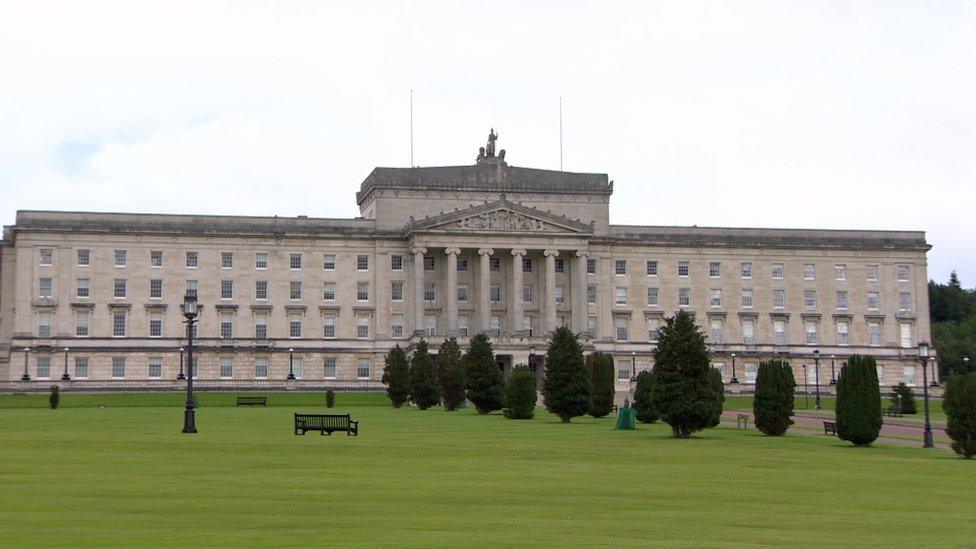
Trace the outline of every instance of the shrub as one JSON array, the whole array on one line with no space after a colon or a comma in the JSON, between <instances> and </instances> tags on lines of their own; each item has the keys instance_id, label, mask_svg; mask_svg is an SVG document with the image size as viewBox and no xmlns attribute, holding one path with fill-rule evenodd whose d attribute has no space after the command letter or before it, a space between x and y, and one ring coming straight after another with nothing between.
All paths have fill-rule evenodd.
<instances>
[{"instance_id":1,"label":"shrub","mask_svg":"<svg viewBox=\"0 0 976 549\"><path fill-rule=\"evenodd\" d=\"M537 398L535 374L529 369L520 367L515 369L507 384L505 394L505 408L503 412L506 418L513 419L533 419Z\"/></svg>"},{"instance_id":2,"label":"shrub","mask_svg":"<svg viewBox=\"0 0 976 549\"><path fill-rule=\"evenodd\" d=\"M544 400L547 410L561 418L562 422L567 423L573 418L590 412L591 404L589 382L581 348L575 335L567 327L560 327L552 334L546 357L546 375L543 387Z\"/></svg>"},{"instance_id":3,"label":"shrub","mask_svg":"<svg viewBox=\"0 0 976 549\"><path fill-rule=\"evenodd\" d=\"M704 337L695 324L691 315L682 310L666 321L660 332L658 344L655 350L655 366L653 371L652 400L662 420L670 425L675 438L685 438L694 432L708 427L716 415L721 413L722 404L719 396L713 388L709 379L710 364Z\"/></svg>"},{"instance_id":4,"label":"shrub","mask_svg":"<svg viewBox=\"0 0 976 549\"><path fill-rule=\"evenodd\" d=\"M615 391L614 364L611 356L598 352L594 352L587 357L586 362L589 377L592 405L588 414L595 418L607 416L612 410Z\"/></svg>"},{"instance_id":5,"label":"shrub","mask_svg":"<svg viewBox=\"0 0 976 549\"><path fill-rule=\"evenodd\" d=\"M410 387L409 368L405 351L397 344L388 354L385 361L385 367L382 382L387 385L387 393L394 408L399 408L408 401L410 394Z\"/></svg>"},{"instance_id":6,"label":"shrub","mask_svg":"<svg viewBox=\"0 0 976 549\"><path fill-rule=\"evenodd\" d=\"M326 404L327 408L333 408L335 404L335 393L331 390L327 390L325 396Z\"/></svg>"},{"instance_id":7,"label":"shrub","mask_svg":"<svg viewBox=\"0 0 976 549\"><path fill-rule=\"evenodd\" d=\"M968 459L976 455L976 373L952 375L948 378L944 395L943 408L947 416L947 425L946 432L952 441L951 446L956 453Z\"/></svg>"},{"instance_id":8,"label":"shrub","mask_svg":"<svg viewBox=\"0 0 976 549\"><path fill-rule=\"evenodd\" d=\"M49 404L52 409L57 409L60 401L59 388L57 385L52 385L50 388Z\"/></svg>"},{"instance_id":9,"label":"shrub","mask_svg":"<svg viewBox=\"0 0 976 549\"><path fill-rule=\"evenodd\" d=\"M858 446L870 445L879 436L882 423L881 401L877 375L875 358L871 356L852 355L843 366L837 384L836 417L838 438L849 441Z\"/></svg>"},{"instance_id":10,"label":"shrub","mask_svg":"<svg viewBox=\"0 0 976 549\"><path fill-rule=\"evenodd\" d=\"M652 389L653 377L651 372L647 371L643 371L637 375L633 406L637 420L643 423L655 423L659 418L659 414L653 404L652 393Z\"/></svg>"},{"instance_id":11,"label":"shrub","mask_svg":"<svg viewBox=\"0 0 976 549\"><path fill-rule=\"evenodd\" d=\"M892 388L893 392L892 403L893 406L899 406L902 414L917 414L917 408L913 392L906 384L902 382Z\"/></svg>"},{"instance_id":12,"label":"shrub","mask_svg":"<svg viewBox=\"0 0 976 549\"><path fill-rule=\"evenodd\" d=\"M724 408L725 394L725 385L722 378L722 373L716 368L710 367L708 375L709 385L716 394L719 400L719 406L714 410L707 427L716 427L720 425L722 413Z\"/></svg>"},{"instance_id":13,"label":"shrub","mask_svg":"<svg viewBox=\"0 0 976 549\"><path fill-rule=\"evenodd\" d=\"M440 403L440 396L435 366L429 354L427 342L421 339L418 343L411 358L409 374L410 384L410 398L420 410L425 410Z\"/></svg>"},{"instance_id":14,"label":"shrub","mask_svg":"<svg viewBox=\"0 0 976 549\"><path fill-rule=\"evenodd\" d=\"M479 414L485 414L502 409L502 399L504 387L504 383L502 374L495 362L491 344L486 334L480 332L471 341L468 353L462 358L468 399L474 404Z\"/></svg>"},{"instance_id":15,"label":"shrub","mask_svg":"<svg viewBox=\"0 0 976 549\"><path fill-rule=\"evenodd\" d=\"M465 399L464 373L461 363L461 352L456 339L452 337L441 345L436 358L438 381L443 404L446 411L456 411Z\"/></svg>"},{"instance_id":16,"label":"shrub","mask_svg":"<svg viewBox=\"0 0 976 549\"><path fill-rule=\"evenodd\" d=\"M769 436L782 436L793 423L792 418L794 406L795 381L790 364L786 361L773 360L760 363L757 374L753 404L754 423L758 430Z\"/></svg>"}]
</instances>

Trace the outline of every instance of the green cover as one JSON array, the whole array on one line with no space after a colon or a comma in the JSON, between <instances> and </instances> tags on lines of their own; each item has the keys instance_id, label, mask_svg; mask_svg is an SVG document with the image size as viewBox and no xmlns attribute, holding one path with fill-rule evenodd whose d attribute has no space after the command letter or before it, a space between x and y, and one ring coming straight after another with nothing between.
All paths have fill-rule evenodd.
<instances>
[{"instance_id":1,"label":"green cover","mask_svg":"<svg viewBox=\"0 0 976 549\"><path fill-rule=\"evenodd\" d=\"M635 410L630 407L624 407L619 409L618 417L615 429L631 430L635 429Z\"/></svg>"}]
</instances>

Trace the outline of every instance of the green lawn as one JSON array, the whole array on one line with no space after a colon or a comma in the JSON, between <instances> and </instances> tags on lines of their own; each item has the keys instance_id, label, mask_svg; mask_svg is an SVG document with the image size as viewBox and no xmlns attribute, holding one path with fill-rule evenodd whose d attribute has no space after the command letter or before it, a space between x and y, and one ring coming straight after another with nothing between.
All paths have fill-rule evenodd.
<instances>
[{"instance_id":1,"label":"green lawn","mask_svg":"<svg viewBox=\"0 0 976 549\"><path fill-rule=\"evenodd\" d=\"M470 409L458 412L344 405L360 421L361 437L292 435L292 411L325 409L321 406L244 408L208 405L202 396L197 435L181 435L182 410L178 407L3 408L0 412L0 545L45 545L262 546L349 544L426 545L592 545L718 546L776 544L793 546L854 545L918 547L972 544L976 536L975 464L946 451L881 445L857 449L830 437L793 434L777 439L727 427L710 430L691 440L673 440L664 425L640 425L637 431L613 431L614 418L579 418L568 426L542 412L535 421L512 421L497 414L478 416Z\"/></svg>"}]
</instances>

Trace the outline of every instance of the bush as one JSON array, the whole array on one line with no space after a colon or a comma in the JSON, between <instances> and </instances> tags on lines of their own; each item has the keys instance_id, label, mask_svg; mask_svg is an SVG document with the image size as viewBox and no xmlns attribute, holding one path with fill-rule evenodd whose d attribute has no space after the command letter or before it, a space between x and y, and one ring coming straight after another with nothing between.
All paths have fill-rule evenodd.
<instances>
[{"instance_id":1,"label":"bush","mask_svg":"<svg viewBox=\"0 0 976 549\"><path fill-rule=\"evenodd\" d=\"M589 413L592 417L597 418L607 416L612 410L615 391L614 368L613 358L608 355L598 352L594 352L587 357L586 362L589 379L592 404Z\"/></svg>"},{"instance_id":2,"label":"bush","mask_svg":"<svg viewBox=\"0 0 976 549\"><path fill-rule=\"evenodd\" d=\"M758 430L769 436L782 436L793 423L792 417L794 409L794 396L796 384L790 364L786 361L774 360L760 363L757 374L753 404L754 423Z\"/></svg>"},{"instance_id":3,"label":"bush","mask_svg":"<svg viewBox=\"0 0 976 549\"><path fill-rule=\"evenodd\" d=\"M543 393L547 410L556 415L565 423L570 422L571 418L583 415L590 411L591 405L589 382L581 348L575 335L567 327L560 327L552 334L546 357L546 375L543 388Z\"/></svg>"},{"instance_id":4,"label":"bush","mask_svg":"<svg viewBox=\"0 0 976 549\"><path fill-rule=\"evenodd\" d=\"M849 441L858 446L870 445L879 436L882 423L881 401L877 375L875 358L871 356L851 355L843 366L837 384L836 417L838 438Z\"/></svg>"},{"instance_id":5,"label":"bush","mask_svg":"<svg viewBox=\"0 0 976 549\"><path fill-rule=\"evenodd\" d=\"M893 392L892 403L893 406L899 406L902 414L917 414L917 406L915 401L913 392L911 390L906 384L902 382L892 388Z\"/></svg>"},{"instance_id":6,"label":"bush","mask_svg":"<svg viewBox=\"0 0 976 549\"><path fill-rule=\"evenodd\" d=\"M655 358L652 387L652 400L662 420L670 425L675 438L685 438L694 432L708 427L722 408L720 397L712 387L710 379L710 363L704 337L695 324L692 316L683 310L666 321L660 332L658 344L654 354Z\"/></svg>"},{"instance_id":7,"label":"bush","mask_svg":"<svg viewBox=\"0 0 976 549\"><path fill-rule=\"evenodd\" d=\"M504 383L502 374L495 362L490 342L486 334L480 332L472 339L468 353L462 358L468 399L474 404L479 414L485 414L502 409L502 399L504 387Z\"/></svg>"},{"instance_id":8,"label":"bush","mask_svg":"<svg viewBox=\"0 0 976 549\"><path fill-rule=\"evenodd\" d=\"M948 378L944 395L943 408L947 416L947 425L946 432L952 441L951 446L956 453L968 459L976 455L976 373L956 374Z\"/></svg>"},{"instance_id":9,"label":"bush","mask_svg":"<svg viewBox=\"0 0 976 549\"><path fill-rule=\"evenodd\" d=\"M405 351L397 344L388 354L385 361L385 367L382 382L387 385L387 393L394 408L399 408L409 400L410 390L409 368Z\"/></svg>"},{"instance_id":10,"label":"bush","mask_svg":"<svg viewBox=\"0 0 976 549\"><path fill-rule=\"evenodd\" d=\"M708 377L710 386L717 395L719 400L719 407L713 411L713 414L708 424L708 427L716 427L720 425L722 413L724 408L725 394L725 385L722 378L722 374L717 368L709 367L709 377Z\"/></svg>"},{"instance_id":11,"label":"bush","mask_svg":"<svg viewBox=\"0 0 976 549\"><path fill-rule=\"evenodd\" d=\"M533 419L537 398L535 374L529 369L520 367L515 369L507 384L505 394L505 408L503 412L506 418L513 419Z\"/></svg>"},{"instance_id":12,"label":"bush","mask_svg":"<svg viewBox=\"0 0 976 549\"><path fill-rule=\"evenodd\" d=\"M643 423L655 423L659 418L659 414L653 404L652 393L652 389L653 377L651 372L647 371L643 371L637 375L633 406L637 420Z\"/></svg>"},{"instance_id":13,"label":"bush","mask_svg":"<svg viewBox=\"0 0 976 549\"><path fill-rule=\"evenodd\" d=\"M427 342L421 338L411 358L409 375L410 381L410 398L420 410L425 410L440 403L440 395L435 366L429 354Z\"/></svg>"},{"instance_id":14,"label":"bush","mask_svg":"<svg viewBox=\"0 0 976 549\"><path fill-rule=\"evenodd\" d=\"M327 408L333 408L335 404L335 393L331 390L327 390L325 396L326 404Z\"/></svg>"},{"instance_id":15,"label":"bush","mask_svg":"<svg viewBox=\"0 0 976 549\"><path fill-rule=\"evenodd\" d=\"M60 401L59 388L57 385L52 385L50 388L49 404L52 409L57 409Z\"/></svg>"},{"instance_id":16,"label":"bush","mask_svg":"<svg viewBox=\"0 0 976 549\"><path fill-rule=\"evenodd\" d=\"M461 363L461 352L456 339L452 337L441 345L436 358L438 381L443 404L446 411L456 411L464 401L465 397L464 372Z\"/></svg>"}]
</instances>

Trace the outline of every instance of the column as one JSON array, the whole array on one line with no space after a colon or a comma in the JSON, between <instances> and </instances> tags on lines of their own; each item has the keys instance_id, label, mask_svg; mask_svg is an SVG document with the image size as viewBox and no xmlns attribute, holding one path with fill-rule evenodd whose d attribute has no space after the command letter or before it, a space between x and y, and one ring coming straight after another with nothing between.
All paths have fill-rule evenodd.
<instances>
[{"instance_id":1,"label":"column","mask_svg":"<svg viewBox=\"0 0 976 549\"><path fill-rule=\"evenodd\" d=\"M522 261L527 251L523 249L512 249L511 253L513 257L512 266L512 287L510 290L510 321L509 332L515 333L523 330L523 309L522 292L523 280Z\"/></svg>"},{"instance_id":2,"label":"column","mask_svg":"<svg viewBox=\"0 0 976 549\"><path fill-rule=\"evenodd\" d=\"M579 250L575 252L575 268L573 274L572 328L575 333L582 333L586 331L588 319L587 280L586 267L587 259L587 250Z\"/></svg>"},{"instance_id":3,"label":"column","mask_svg":"<svg viewBox=\"0 0 976 549\"><path fill-rule=\"evenodd\" d=\"M457 280L457 260L461 250L458 248L448 248L444 251L447 256L446 279L446 297L445 301L446 307L447 336L456 336L458 324Z\"/></svg>"},{"instance_id":4,"label":"column","mask_svg":"<svg viewBox=\"0 0 976 549\"><path fill-rule=\"evenodd\" d=\"M413 300L414 316L414 332L423 332L424 327L424 256L428 250L422 247L418 247L411 250L414 256L414 274L413 278L414 290Z\"/></svg>"},{"instance_id":5,"label":"column","mask_svg":"<svg viewBox=\"0 0 976 549\"><path fill-rule=\"evenodd\" d=\"M555 331L557 325L555 295L555 259L559 254L559 250L544 250L543 254L545 258L545 293L544 316L545 320L544 333L549 333Z\"/></svg>"},{"instance_id":6,"label":"column","mask_svg":"<svg viewBox=\"0 0 976 549\"><path fill-rule=\"evenodd\" d=\"M491 304L490 303L490 257L493 253L493 249L489 248L482 248L477 251L480 257L479 276L479 297L478 301L479 319L478 329L482 332L488 332L490 329Z\"/></svg>"}]
</instances>

